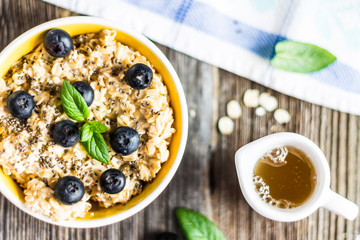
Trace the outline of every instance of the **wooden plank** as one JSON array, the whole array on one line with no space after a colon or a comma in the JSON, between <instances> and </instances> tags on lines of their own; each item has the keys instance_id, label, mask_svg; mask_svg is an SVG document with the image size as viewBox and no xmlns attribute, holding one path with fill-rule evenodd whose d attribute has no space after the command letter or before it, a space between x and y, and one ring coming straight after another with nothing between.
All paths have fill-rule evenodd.
<instances>
[{"instance_id":1,"label":"wooden plank","mask_svg":"<svg viewBox=\"0 0 360 240\"><path fill-rule=\"evenodd\" d=\"M211 217L211 210L206 207L210 206L209 183L208 172L209 174L209 163L212 134L213 127L211 101L213 94L212 68L209 64L202 63L185 55L176 52L172 50L168 50L166 54L178 73L184 88L190 113L189 118L189 134L187 148L181 165L174 179L167 188L168 196L168 203L165 198L164 202L167 207L168 214L164 216L168 229L181 232L174 220L174 214L173 212L176 207L186 207L195 209ZM147 210L152 212L152 209Z\"/></svg>"},{"instance_id":2,"label":"wooden plank","mask_svg":"<svg viewBox=\"0 0 360 240\"><path fill-rule=\"evenodd\" d=\"M221 137L219 139L216 158L218 162L217 167L232 159L233 153L241 146L248 142L273 132L284 131L298 132L308 137L318 144L330 162L332 174L332 188L353 201L359 190L356 186L358 185L357 163L358 155L354 150L358 144L358 117L334 111L307 103L273 92L273 95L279 99L279 106L290 111L293 121L283 127L276 124L271 113L261 118L254 116L254 110L243 106L243 117L236 122L235 136ZM235 203L240 201L234 197L237 193L232 184L233 174L228 166L220 170L226 172L218 177L216 182L220 185L214 199L213 204L220 207L218 214L220 226L228 235L229 239L273 239L338 239L342 236L356 233L353 222L346 220L322 209L306 219L295 223L278 223L268 220L249 210L246 203ZM245 89L255 88L261 91L272 91L263 87L249 83L248 85L237 85L241 80L229 73L222 71L220 75L220 82L224 85L220 87L219 116L224 115L226 102L235 99L241 101ZM239 226L238 220L234 219L231 209L236 209L240 207L241 211L236 217L245 218L251 223L250 228L242 226L239 236L231 235L233 225ZM349 117L352 121L353 126L349 127ZM226 200L232 196L232 201ZM237 91L230 90L235 88Z\"/></svg>"},{"instance_id":3,"label":"wooden plank","mask_svg":"<svg viewBox=\"0 0 360 240\"><path fill-rule=\"evenodd\" d=\"M121 222L109 226L91 229L75 229L58 227L37 220L21 211L0 195L0 240L29 239L86 239L155 239L158 232L171 231L182 233L174 218L174 208L179 207L188 207L202 212L215 222L229 239L317 239L321 240L356 239L360 231L360 220L348 221L326 210L321 209L306 219L292 223L279 223L264 218L252 210L246 202L239 189L234 163L234 154L238 148L251 141L274 132L289 131L299 133L313 140L323 151L329 162L331 171L331 188L339 193L360 204L360 177L358 173L360 157L359 117L342 113L301 101L271 90L238 76L201 62L158 44L160 48L170 60L178 73L184 87L189 107L189 140L183 161L176 175L165 191L147 208L134 216ZM76 14L37 0L0 0L0 49L2 49L18 35L32 27L48 20ZM225 137L218 133L216 126L219 116L225 115L225 105L230 100L235 99L241 102L243 94L248 88L256 88L263 92L267 91L278 99L280 107L288 110L292 116L292 121L285 125L277 124L271 112L262 117L257 117L253 109L247 108L242 104L243 116L235 122L235 133Z\"/></svg>"}]
</instances>

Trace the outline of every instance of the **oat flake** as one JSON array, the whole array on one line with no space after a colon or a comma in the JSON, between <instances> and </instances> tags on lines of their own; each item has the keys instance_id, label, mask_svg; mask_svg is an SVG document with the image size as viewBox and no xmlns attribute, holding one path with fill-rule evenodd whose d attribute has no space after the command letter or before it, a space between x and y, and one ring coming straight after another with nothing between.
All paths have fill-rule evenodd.
<instances>
[{"instance_id":1,"label":"oat flake","mask_svg":"<svg viewBox=\"0 0 360 240\"><path fill-rule=\"evenodd\" d=\"M232 133L234 129L234 123L232 119L226 116L224 116L220 118L218 122L218 128L221 134L226 135L228 135Z\"/></svg>"},{"instance_id":2,"label":"oat flake","mask_svg":"<svg viewBox=\"0 0 360 240\"><path fill-rule=\"evenodd\" d=\"M287 123L291 120L291 116L288 111L287 111L283 109L277 109L274 113L274 117L277 122L281 124Z\"/></svg>"},{"instance_id":3,"label":"oat flake","mask_svg":"<svg viewBox=\"0 0 360 240\"><path fill-rule=\"evenodd\" d=\"M227 114L230 118L234 119L238 119L242 114L242 110L240 105L238 101L234 100L232 100L227 103Z\"/></svg>"},{"instance_id":4,"label":"oat flake","mask_svg":"<svg viewBox=\"0 0 360 240\"><path fill-rule=\"evenodd\" d=\"M258 107L257 109L256 107L255 114L258 116L264 116L266 114L266 110L262 107Z\"/></svg>"},{"instance_id":5,"label":"oat flake","mask_svg":"<svg viewBox=\"0 0 360 240\"><path fill-rule=\"evenodd\" d=\"M244 94L243 100L244 104L248 107L257 107L259 104L259 94L260 94L259 90L255 89L248 89Z\"/></svg>"},{"instance_id":6,"label":"oat flake","mask_svg":"<svg viewBox=\"0 0 360 240\"><path fill-rule=\"evenodd\" d=\"M265 110L270 112L275 110L278 106L278 102L276 98L275 97L270 95L271 94L264 92L266 93L261 93L259 97L259 103Z\"/></svg>"}]
</instances>

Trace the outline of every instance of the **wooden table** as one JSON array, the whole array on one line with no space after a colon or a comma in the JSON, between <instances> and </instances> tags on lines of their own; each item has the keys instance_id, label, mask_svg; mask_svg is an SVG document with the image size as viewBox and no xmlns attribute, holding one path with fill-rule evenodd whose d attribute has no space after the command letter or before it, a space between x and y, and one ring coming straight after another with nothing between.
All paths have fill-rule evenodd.
<instances>
[{"instance_id":1,"label":"wooden table","mask_svg":"<svg viewBox=\"0 0 360 240\"><path fill-rule=\"evenodd\" d=\"M59 227L48 224L31 217L13 205L0 194L0 240L27 239L97 239L101 240L116 239L155 239L158 232L168 231L181 232L174 216L174 208L179 207L188 207L202 212L216 223L229 240L258 239L355 239L360 230L359 217L354 221L347 221L325 210L319 210L308 218L294 223L281 223L268 220L253 211L245 201L239 188L234 163L234 153L238 148L251 141L271 133L283 131L297 132L313 140L324 152L329 162L332 176L331 181L332 189L360 205L360 176L358 172L360 162L360 144L359 117L335 111L298 100L273 91L243 78L197 60L163 46L158 45L174 66L178 73L184 87L189 107L190 116L189 121L189 139L183 161L177 173L165 191L151 204L144 210L126 220L109 226L93 229L75 229ZM2 49L21 33L45 21L76 14L37 0L0 0L0 49ZM269 92L278 98L280 107L287 109L292 114L292 121L284 126L276 123L271 112L261 118L256 116L253 109L243 107L243 115L235 124L235 132L228 136L220 135L216 127L217 119L225 114L225 106L228 101L234 99L241 101L244 91L253 88Z\"/></svg>"}]
</instances>

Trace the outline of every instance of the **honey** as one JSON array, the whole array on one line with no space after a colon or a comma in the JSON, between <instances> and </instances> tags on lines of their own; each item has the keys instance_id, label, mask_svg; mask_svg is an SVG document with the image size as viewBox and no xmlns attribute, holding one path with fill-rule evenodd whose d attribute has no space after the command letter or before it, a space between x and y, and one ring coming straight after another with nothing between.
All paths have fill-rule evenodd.
<instances>
[{"instance_id":1,"label":"honey","mask_svg":"<svg viewBox=\"0 0 360 240\"><path fill-rule=\"evenodd\" d=\"M256 191L263 200L269 204L281 208L293 208L301 205L309 199L313 192L316 184L316 173L310 159L300 150L291 146L285 146L276 148L268 152L262 157L258 161L255 167L253 180Z\"/></svg>"}]
</instances>

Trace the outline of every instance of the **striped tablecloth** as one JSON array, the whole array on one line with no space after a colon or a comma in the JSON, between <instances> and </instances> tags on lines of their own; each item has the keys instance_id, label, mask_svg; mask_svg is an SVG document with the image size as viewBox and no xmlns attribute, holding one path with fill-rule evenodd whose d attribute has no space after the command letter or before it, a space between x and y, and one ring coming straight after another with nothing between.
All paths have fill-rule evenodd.
<instances>
[{"instance_id":1,"label":"striped tablecloth","mask_svg":"<svg viewBox=\"0 0 360 240\"><path fill-rule=\"evenodd\" d=\"M139 32L157 42L201 60L217 66L286 94L320 105L342 111L360 115L360 1L347 0L194 0L43 0L78 13L106 18ZM270 64L270 60L274 54L274 47L277 42L285 39L294 40L316 44L326 49L335 55L339 59L326 69L310 74L300 74L287 72L273 68Z\"/></svg>"}]
</instances>

